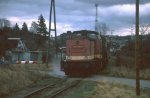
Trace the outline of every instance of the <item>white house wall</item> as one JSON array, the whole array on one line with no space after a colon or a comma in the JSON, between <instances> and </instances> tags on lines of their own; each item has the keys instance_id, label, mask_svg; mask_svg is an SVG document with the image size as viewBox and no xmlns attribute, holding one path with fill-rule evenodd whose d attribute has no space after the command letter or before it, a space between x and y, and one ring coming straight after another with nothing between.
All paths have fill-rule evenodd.
<instances>
[{"instance_id":1,"label":"white house wall","mask_svg":"<svg viewBox=\"0 0 150 98\"><path fill-rule=\"evenodd\" d=\"M30 53L28 52L22 52L20 53L16 52L12 52L12 62L14 62L14 63L19 60L20 61L30 61ZM19 58L19 59L18 60L18 58Z\"/></svg>"}]
</instances>

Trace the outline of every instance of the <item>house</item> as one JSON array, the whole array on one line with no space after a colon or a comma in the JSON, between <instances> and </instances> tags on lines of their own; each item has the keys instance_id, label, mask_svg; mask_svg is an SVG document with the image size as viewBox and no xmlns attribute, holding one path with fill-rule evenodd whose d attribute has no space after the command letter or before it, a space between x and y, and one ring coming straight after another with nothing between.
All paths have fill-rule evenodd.
<instances>
[{"instance_id":1,"label":"house","mask_svg":"<svg viewBox=\"0 0 150 98\"><path fill-rule=\"evenodd\" d=\"M39 63L42 63L44 57L46 57L47 53L47 51L43 51L35 50L30 49L29 45L26 45L25 41L24 41L20 38L8 38L7 44L6 59L11 63L16 63L16 61L35 61Z\"/></svg>"},{"instance_id":2,"label":"house","mask_svg":"<svg viewBox=\"0 0 150 98\"><path fill-rule=\"evenodd\" d=\"M20 39L22 38L8 38L7 44L7 48L6 57L9 57L7 58L8 60L9 61L13 63L14 63L18 60L19 61L29 61L30 59L30 54L29 49L28 49L23 41L23 40Z\"/></svg>"}]
</instances>

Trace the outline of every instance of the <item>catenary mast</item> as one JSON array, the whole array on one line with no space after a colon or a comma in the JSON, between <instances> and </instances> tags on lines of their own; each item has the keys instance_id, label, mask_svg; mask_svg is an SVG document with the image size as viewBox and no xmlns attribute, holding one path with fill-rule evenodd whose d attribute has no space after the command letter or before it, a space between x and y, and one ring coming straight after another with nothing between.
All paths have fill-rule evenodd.
<instances>
[{"instance_id":1,"label":"catenary mast","mask_svg":"<svg viewBox=\"0 0 150 98\"><path fill-rule=\"evenodd\" d=\"M52 31L55 32L55 44L56 54L56 58L57 56L58 47L57 42L57 37L56 24L56 17L55 4L55 0L51 0L50 6L50 10L49 23L49 29L48 42L48 48L47 52L48 50L47 55L46 65L48 66L49 59L50 57L49 58L50 50L50 48L49 50L50 46L50 35ZM52 22L52 15L54 19L54 29L52 29L52 24L51 26Z\"/></svg>"},{"instance_id":2,"label":"catenary mast","mask_svg":"<svg viewBox=\"0 0 150 98\"><path fill-rule=\"evenodd\" d=\"M98 32L98 4L96 3L95 5L96 9L96 13L95 20L95 31Z\"/></svg>"}]
</instances>

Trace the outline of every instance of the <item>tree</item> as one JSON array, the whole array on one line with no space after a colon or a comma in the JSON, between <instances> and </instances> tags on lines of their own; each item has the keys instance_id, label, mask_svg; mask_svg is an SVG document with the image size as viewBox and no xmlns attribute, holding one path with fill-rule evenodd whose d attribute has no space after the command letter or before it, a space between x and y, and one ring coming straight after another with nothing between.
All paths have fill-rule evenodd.
<instances>
[{"instance_id":1,"label":"tree","mask_svg":"<svg viewBox=\"0 0 150 98\"><path fill-rule=\"evenodd\" d=\"M33 21L30 28L30 31L34 33L35 35L37 33L38 29L38 24L34 21Z\"/></svg>"},{"instance_id":2,"label":"tree","mask_svg":"<svg viewBox=\"0 0 150 98\"><path fill-rule=\"evenodd\" d=\"M26 23L24 22L22 26L22 32L28 32L28 28Z\"/></svg>"},{"instance_id":3,"label":"tree","mask_svg":"<svg viewBox=\"0 0 150 98\"><path fill-rule=\"evenodd\" d=\"M106 35L108 30L109 30L109 27L105 24L107 23L100 23L99 26L99 30L101 34L102 35Z\"/></svg>"},{"instance_id":4,"label":"tree","mask_svg":"<svg viewBox=\"0 0 150 98\"><path fill-rule=\"evenodd\" d=\"M10 21L4 18L0 19L0 28L9 27L10 27L11 24Z\"/></svg>"},{"instance_id":5,"label":"tree","mask_svg":"<svg viewBox=\"0 0 150 98\"><path fill-rule=\"evenodd\" d=\"M108 30L109 30L109 27L105 24L107 23L98 23L96 29L97 27L98 33L99 31L101 35L106 35Z\"/></svg>"},{"instance_id":6,"label":"tree","mask_svg":"<svg viewBox=\"0 0 150 98\"><path fill-rule=\"evenodd\" d=\"M143 35L147 33L148 34L150 30L150 24L144 24L140 25L140 29L139 27L141 35Z\"/></svg>"},{"instance_id":7,"label":"tree","mask_svg":"<svg viewBox=\"0 0 150 98\"><path fill-rule=\"evenodd\" d=\"M17 23L16 23L14 27L13 28L14 36L17 37L21 37L20 30L20 29Z\"/></svg>"},{"instance_id":8,"label":"tree","mask_svg":"<svg viewBox=\"0 0 150 98\"><path fill-rule=\"evenodd\" d=\"M42 14L41 14L38 19L38 24L37 33L45 37L46 37L47 31L46 30L47 28L46 27L45 20Z\"/></svg>"},{"instance_id":9,"label":"tree","mask_svg":"<svg viewBox=\"0 0 150 98\"><path fill-rule=\"evenodd\" d=\"M17 23L16 23L13 29L14 31L18 32L20 29Z\"/></svg>"}]
</instances>

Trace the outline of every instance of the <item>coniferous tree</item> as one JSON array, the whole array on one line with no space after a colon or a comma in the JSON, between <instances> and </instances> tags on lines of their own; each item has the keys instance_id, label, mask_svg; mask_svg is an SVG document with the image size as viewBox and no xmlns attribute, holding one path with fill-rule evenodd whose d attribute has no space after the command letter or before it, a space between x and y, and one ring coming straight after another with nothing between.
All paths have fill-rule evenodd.
<instances>
[{"instance_id":1,"label":"coniferous tree","mask_svg":"<svg viewBox=\"0 0 150 98\"><path fill-rule=\"evenodd\" d=\"M37 33L45 37L46 37L47 31L46 30L47 28L46 27L45 20L42 14L41 14L38 19L38 26Z\"/></svg>"},{"instance_id":2,"label":"coniferous tree","mask_svg":"<svg viewBox=\"0 0 150 98\"><path fill-rule=\"evenodd\" d=\"M22 26L22 32L28 32L28 28L26 23L24 22Z\"/></svg>"},{"instance_id":3,"label":"coniferous tree","mask_svg":"<svg viewBox=\"0 0 150 98\"><path fill-rule=\"evenodd\" d=\"M24 22L22 26L21 33L20 32L21 36L20 37L24 40L28 38L28 28L26 23Z\"/></svg>"},{"instance_id":4,"label":"coniferous tree","mask_svg":"<svg viewBox=\"0 0 150 98\"><path fill-rule=\"evenodd\" d=\"M17 23L16 23L13 29L13 31L16 37L21 37L20 30L20 29Z\"/></svg>"},{"instance_id":5,"label":"coniferous tree","mask_svg":"<svg viewBox=\"0 0 150 98\"><path fill-rule=\"evenodd\" d=\"M20 29L17 23L16 23L13 29L14 31L18 32Z\"/></svg>"}]
</instances>

